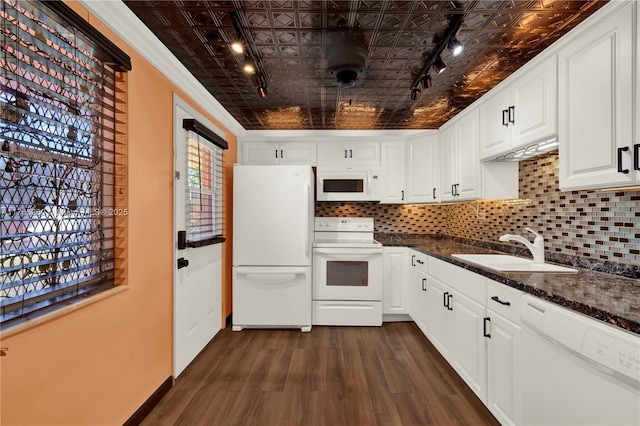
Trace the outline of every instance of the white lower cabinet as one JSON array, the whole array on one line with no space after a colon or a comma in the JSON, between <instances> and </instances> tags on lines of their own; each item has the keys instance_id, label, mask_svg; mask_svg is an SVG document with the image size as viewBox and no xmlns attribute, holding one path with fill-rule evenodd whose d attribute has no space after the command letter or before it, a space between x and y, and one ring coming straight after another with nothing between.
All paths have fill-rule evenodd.
<instances>
[{"instance_id":1,"label":"white lower cabinet","mask_svg":"<svg viewBox=\"0 0 640 426\"><path fill-rule=\"evenodd\" d=\"M521 423L521 408L520 361L520 337L521 327L488 308L487 313L488 322L487 357L487 380L488 388L486 405L491 412L502 425L515 425Z\"/></svg>"},{"instance_id":2,"label":"white lower cabinet","mask_svg":"<svg viewBox=\"0 0 640 426\"><path fill-rule=\"evenodd\" d=\"M425 300L427 292L427 255L414 250L411 250L409 258L410 261L408 295L409 293L409 308L411 317L425 335L427 334L427 320L426 315L428 311L425 305Z\"/></svg>"},{"instance_id":3,"label":"white lower cabinet","mask_svg":"<svg viewBox=\"0 0 640 426\"><path fill-rule=\"evenodd\" d=\"M451 361L452 366L483 403L487 402L486 396L487 386L487 364L486 339L483 332L484 319L486 310L485 306L451 289L451 295L449 303L451 310Z\"/></svg>"},{"instance_id":4,"label":"white lower cabinet","mask_svg":"<svg viewBox=\"0 0 640 426\"><path fill-rule=\"evenodd\" d=\"M483 332L483 326L485 314L485 306L465 296L434 277L429 275L426 299L427 321L427 336L431 342L481 400L486 404L486 344Z\"/></svg>"},{"instance_id":5,"label":"white lower cabinet","mask_svg":"<svg viewBox=\"0 0 640 426\"><path fill-rule=\"evenodd\" d=\"M408 271L406 267L407 261L407 253L408 249L405 247L383 247L383 315L402 314L409 314L408 303L410 299L408 292Z\"/></svg>"},{"instance_id":6,"label":"white lower cabinet","mask_svg":"<svg viewBox=\"0 0 640 426\"><path fill-rule=\"evenodd\" d=\"M424 253L409 249L409 308L411 316L428 339L492 413L504 425L521 424L522 417L520 335L520 313L522 292L447 262L428 256L425 266L418 264L417 260L424 262Z\"/></svg>"},{"instance_id":7,"label":"white lower cabinet","mask_svg":"<svg viewBox=\"0 0 640 426\"><path fill-rule=\"evenodd\" d=\"M449 315L448 300L452 290L447 285L430 276L427 279L426 315L428 326L427 333L427 337L440 353L449 361L450 343L450 334Z\"/></svg>"}]
</instances>

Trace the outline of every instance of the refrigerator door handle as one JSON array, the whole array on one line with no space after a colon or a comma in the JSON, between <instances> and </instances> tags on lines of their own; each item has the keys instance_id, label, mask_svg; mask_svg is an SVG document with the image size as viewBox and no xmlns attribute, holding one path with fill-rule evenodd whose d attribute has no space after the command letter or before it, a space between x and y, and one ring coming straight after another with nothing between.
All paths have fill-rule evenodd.
<instances>
[{"instance_id":1,"label":"refrigerator door handle","mask_svg":"<svg viewBox=\"0 0 640 426\"><path fill-rule=\"evenodd\" d=\"M310 214L305 215L305 230L304 247L305 253L308 257L310 250ZM311 193L311 187L309 183L305 187L305 198L308 206L311 205L310 195Z\"/></svg>"}]
</instances>

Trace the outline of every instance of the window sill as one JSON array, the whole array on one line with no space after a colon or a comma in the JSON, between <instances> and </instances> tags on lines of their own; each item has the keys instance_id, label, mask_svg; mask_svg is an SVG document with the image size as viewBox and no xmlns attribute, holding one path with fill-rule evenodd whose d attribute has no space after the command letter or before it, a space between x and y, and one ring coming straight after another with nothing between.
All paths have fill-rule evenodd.
<instances>
[{"instance_id":1,"label":"window sill","mask_svg":"<svg viewBox=\"0 0 640 426\"><path fill-rule=\"evenodd\" d=\"M128 285L119 285L107 290L103 291L88 298L79 300L75 299L73 302L54 311L23 321L0 332L0 340L25 331L30 328L44 323L75 311L112 296L128 290Z\"/></svg>"}]
</instances>

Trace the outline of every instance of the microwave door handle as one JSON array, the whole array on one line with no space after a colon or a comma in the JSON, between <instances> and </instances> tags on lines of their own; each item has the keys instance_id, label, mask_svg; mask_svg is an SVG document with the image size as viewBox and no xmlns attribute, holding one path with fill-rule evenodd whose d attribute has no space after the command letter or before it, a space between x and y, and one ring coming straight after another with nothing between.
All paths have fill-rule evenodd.
<instances>
[{"instance_id":1,"label":"microwave door handle","mask_svg":"<svg viewBox=\"0 0 640 426\"><path fill-rule=\"evenodd\" d=\"M371 193L372 177L372 173L373 172L369 171L367 173L367 192L366 190L367 195L372 195Z\"/></svg>"}]
</instances>

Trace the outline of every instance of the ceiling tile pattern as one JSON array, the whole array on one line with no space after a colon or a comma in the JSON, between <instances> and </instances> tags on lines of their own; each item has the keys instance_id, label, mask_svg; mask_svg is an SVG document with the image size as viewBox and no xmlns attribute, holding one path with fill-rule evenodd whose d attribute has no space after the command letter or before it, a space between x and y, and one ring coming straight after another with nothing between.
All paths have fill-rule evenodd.
<instances>
[{"instance_id":1,"label":"ceiling tile pattern","mask_svg":"<svg viewBox=\"0 0 640 426\"><path fill-rule=\"evenodd\" d=\"M127 5L236 119L247 129L416 129L437 128L489 90L606 3L606 1L522 0L500 1L393 1L266 0L244 1L182 0L134 1L124 0ZM327 66L325 47L341 21L364 35L369 50L364 72L351 90L341 88ZM448 67L441 75L433 75L433 87L424 90L417 101L410 100L411 84L448 25L451 14L464 14L464 21L456 37L465 45L464 53L454 58L447 49L441 56ZM235 12L250 46L257 55L268 84L268 96L261 98L251 80L242 70L243 58L232 53L228 45L235 34L232 16Z\"/></svg>"}]
</instances>

